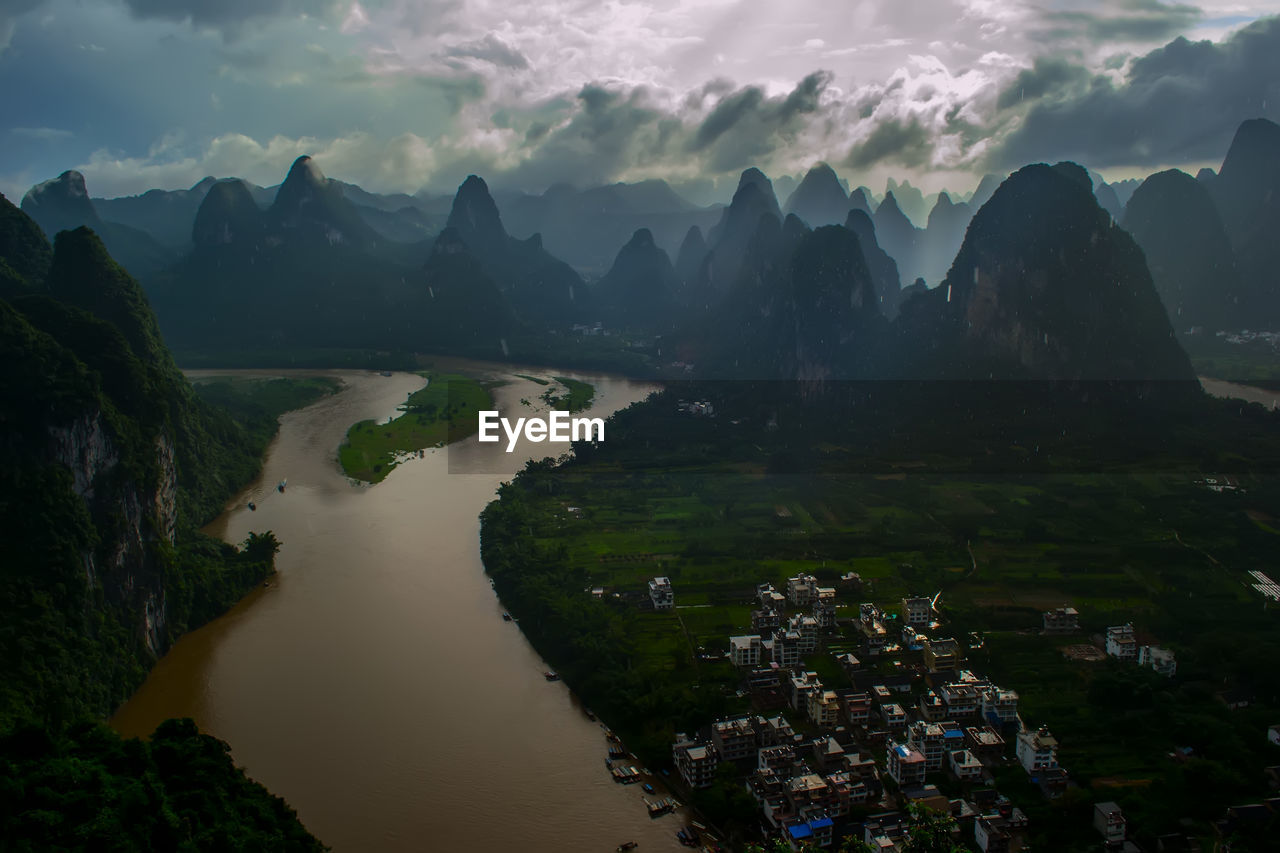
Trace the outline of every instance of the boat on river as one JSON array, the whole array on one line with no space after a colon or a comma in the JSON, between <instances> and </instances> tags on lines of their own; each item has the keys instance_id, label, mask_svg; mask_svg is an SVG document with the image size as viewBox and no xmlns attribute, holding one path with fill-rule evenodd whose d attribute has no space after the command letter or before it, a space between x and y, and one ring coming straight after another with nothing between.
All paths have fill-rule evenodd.
<instances>
[{"instance_id":1,"label":"boat on river","mask_svg":"<svg viewBox=\"0 0 1280 853\"><path fill-rule=\"evenodd\" d=\"M549 670L544 672L544 676L547 681L551 682L560 680L560 675L553 671Z\"/></svg>"},{"instance_id":2,"label":"boat on river","mask_svg":"<svg viewBox=\"0 0 1280 853\"><path fill-rule=\"evenodd\" d=\"M655 818L666 814L676 809L677 803L673 798L665 798L654 801L651 801L646 798L642 798L647 808L650 817Z\"/></svg>"},{"instance_id":3,"label":"boat on river","mask_svg":"<svg viewBox=\"0 0 1280 853\"><path fill-rule=\"evenodd\" d=\"M622 853L622 851L629 851L634 849L638 846L638 842L634 841L628 841L618 846L616 849L618 853Z\"/></svg>"},{"instance_id":4,"label":"boat on river","mask_svg":"<svg viewBox=\"0 0 1280 853\"><path fill-rule=\"evenodd\" d=\"M277 486L277 490L282 493L285 491L287 484L287 479L282 479Z\"/></svg>"}]
</instances>

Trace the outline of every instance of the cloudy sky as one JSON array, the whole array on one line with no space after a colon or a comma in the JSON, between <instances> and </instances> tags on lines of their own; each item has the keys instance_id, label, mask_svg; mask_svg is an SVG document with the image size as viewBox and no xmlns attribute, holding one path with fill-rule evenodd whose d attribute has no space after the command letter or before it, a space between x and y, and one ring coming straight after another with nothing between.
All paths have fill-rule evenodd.
<instances>
[{"instance_id":1,"label":"cloudy sky","mask_svg":"<svg viewBox=\"0 0 1280 853\"><path fill-rule=\"evenodd\" d=\"M1222 0L1187 4L1154 0L610 0L548 0L530 4L499 0L0 0L0 190L16 200L33 183L74 167L85 173L93 196L187 187L206 175L241 176L264 185L277 184L296 155L312 153L327 174L379 191L451 191L471 171L497 185L538 191L561 180L580 185L664 176L701 201L724 195L742 169L755 164L771 175L795 174L824 159L852 183L881 188L890 174L928 188L970 189L979 175L1039 160L1075 159L1114 179L1169 166L1217 165L1239 120L1280 114L1280 3Z\"/></svg>"}]
</instances>

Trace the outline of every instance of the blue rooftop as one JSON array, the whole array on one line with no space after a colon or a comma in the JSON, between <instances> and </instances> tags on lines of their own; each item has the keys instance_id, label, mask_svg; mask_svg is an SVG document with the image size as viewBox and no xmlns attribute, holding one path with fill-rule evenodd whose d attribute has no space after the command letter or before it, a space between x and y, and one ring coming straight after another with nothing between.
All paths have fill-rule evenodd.
<instances>
[{"instance_id":1,"label":"blue rooftop","mask_svg":"<svg viewBox=\"0 0 1280 853\"><path fill-rule=\"evenodd\" d=\"M798 839L811 837L813 833L808 823L802 823L788 827L788 831L794 839Z\"/></svg>"},{"instance_id":2,"label":"blue rooftop","mask_svg":"<svg viewBox=\"0 0 1280 853\"><path fill-rule=\"evenodd\" d=\"M831 818L824 817L811 821L809 825L811 829L820 829L833 826L833 822Z\"/></svg>"}]
</instances>

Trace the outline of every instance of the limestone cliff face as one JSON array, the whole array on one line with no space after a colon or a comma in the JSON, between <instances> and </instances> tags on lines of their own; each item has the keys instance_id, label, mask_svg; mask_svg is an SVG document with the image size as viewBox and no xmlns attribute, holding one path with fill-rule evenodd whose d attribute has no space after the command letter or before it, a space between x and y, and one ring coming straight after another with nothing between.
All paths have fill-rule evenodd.
<instances>
[{"instance_id":1,"label":"limestone cliff face","mask_svg":"<svg viewBox=\"0 0 1280 853\"><path fill-rule=\"evenodd\" d=\"M144 483L120 470L122 456L101 409L85 412L66 424L48 426L49 461L64 466L71 473L76 495L84 501L91 516L110 521L100 527L105 541L81 553L88 588L100 588L105 596L134 614L148 652L158 658L169 648L167 598L156 548L157 543L174 544L177 526L177 475L173 440L164 431L154 439L154 479Z\"/></svg>"}]
</instances>

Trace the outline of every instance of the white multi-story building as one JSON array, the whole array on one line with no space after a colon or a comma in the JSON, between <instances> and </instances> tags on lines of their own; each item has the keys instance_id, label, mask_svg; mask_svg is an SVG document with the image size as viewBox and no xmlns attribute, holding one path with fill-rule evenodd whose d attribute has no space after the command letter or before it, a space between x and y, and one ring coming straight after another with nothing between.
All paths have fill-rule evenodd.
<instances>
[{"instance_id":1,"label":"white multi-story building","mask_svg":"<svg viewBox=\"0 0 1280 853\"><path fill-rule=\"evenodd\" d=\"M927 597L908 597L901 600L901 613L904 624L914 627L927 627L930 623L932 615L932 600Z\"/></svg>"},{"instance_id":2,"label":"white multi-story building","mask_svg":"<svg viewBox=\"0 0 1280 853\"><path fill-rule=\"evenodd\" d=\"M818 620L811 616L802 614L797 614L788 619L787 630L798 634L800 638L800 649L802 654L812 654L817 650L819 630Z\"/></svg>"},{"instance_id":3,"label":"white multi-story building","mask_svg":"<svg viewBox=\"0 0 1280 853\"><path fill-rule=\"evenodd\" d=\"M744 717L714 722L711 729L712 743L722 761L737 761L754 756L757 748L757 737L755 729L750 718Z\"/></svg>"},{"instance_id":4,"label":"white multi-story building","mask_svg":"<svg viewBox=\"0 0 1280 853\"><path fill-rule=\"evenodd\" d=\"M952 751L949 756L949 764L952 774L962 781L972 781L980 778L983 770L983 765L973 753L966 749Z\"/></svg>"},{"instance_id":5,"label":"white multi-story building","mask_svg":"<svg viewBox=\"0 0 1280 853\"><path fill-rule=\"evenodd\" d=\"M803 638L797 632L780 630L775 631L773 637L765 642L765 647L769 650L772 661L780 667L788 669L798 666L802 662L803 656L802 650Z\"/></svg>"},{"instance_id":6,"label":"white multi-story building","mask_svg":"<svg viewBox=\"0 0 1280 853\"><path fill-rule=\"evenodd\" d=\"M1139 648L1137 662L1139 666L1148 667L1158 673L1167 677L1171 677L1176 674L1176 661L1174 653L1170 650L1157 646L1144 645Z\"/></svg>"},{"instance_id":7,"label":"white multi-story building","mask_svg":"<svg viewBox=\"0 0 1280 853\"><path fill-rule=\"evenodd\" d=\"M887 744L886 762L888 775L903 789L915 788L923 784L927 773L925 756L908 744L901 744L891 741Z\"/></svg>"},{"instance_id":8,"label":"white multi-story building","mask_svg":"<svg viewBox=\"0 0 1280 853\"><path fill-rule=\"evenodd\" d=\"M973 686L960 682L944 684L936 690L937 694L946 708L946 716L953 718L966 718L975 715L980 708L981 700L978 692Z\"/></svg>"},{"instance_id":9,"label":"white multi-story building","mask_svg":"<svg viewBox=\"0 0 1280 853\"><path fill-rule=\"evenodd\" d=\"M1108 627L1106 634L1106 653L1123 661L1137 661L1137 644L1133 626L1130 622L1124 625Z\"/></svg>"},{"instance_id":10,"label":"white multi-story building","mask_svg":"<svg viewBox=\"0 0 1280 853\"><path fill-rule=\"evenodd\" d=\"M881 709L882 717L887 728L892 729L901 729L907 725L908 719L904 709L901 705L894 703L890 703L881 705Z\"/></svg>"},{"instance_id":11,"label":"white multi-story building","mask_svg":"<svg viewBox=\"0 0 1280 853\"><path fill-rule=\"evenodd\" d=\"M771 635L775 630L781 627L783 619L779 611L770 606L766 606L751 612L751 622L752 630L763 637Z\"/></svg>"},{"instance_id":12,"label":"white multi-story building","mask_svg":"<svg viewBox=\"0 0 1280 853\"><path fill-rule=\"evenodd\" d=\"M802 573L788 579L786 597L793 604L800 607L806 607L810 605L816 595L817 585L817 580L814 576Z\"/></svg>"},{"instance_id":13,"label":"white multi-story building","mask_svg":"<svg viewBox=\"0 0 1280 853\"><path fill-rule=\"evenodd\" d=\"M836 693L830 690L815 690L808 693L807 701L807 711L809 719L817 726L821 728L833 728L839 724L839 704Z\"/></svg>"},{"instance_id":14,"label":"white multi-story building","mask_svg":"<svg viewBox=\"0 0 1280 853\"><path fill-rule=\"evenodd\" d=\"M1018 720L1018 706L1019 696L1015 691L1002 689L994 685L990 685L980 689L982 715L986 720L998 725L1013 723Z\"/></svg>"},{"instance_id":15,"label":"white multi-story building","mask_svg":"<svg viewBox=\"0 0 1280 853\"><path fill-rule=\"evenodd\" d=\"M812 616L818 621L820 629L831 629L836 627L836 608L835 589L827 587L818 587L813 602Z\"/></svg>"},{"instance_id":16,"label":"white multi-story building","mask_svg":"<svg viewBox=\"0 0 1280 853\"><path fill-rule=\"evenodd\" d=\"M1095 803L1094 818L1094 825L1103 837L1104 845L1110 849L1117 849L1124 845L1126 833L1126 820L1120 807L1114 802Z\"/></svg>"},{"instance_id":17,"label":"white multi-story building","mask_svg":"<svg viewBox=\"0 0 1280 853\"><path fill-rule=\"evenodd\" d=\"M808 697L811 692L823 690L823 684L815 672L810 671L794 675L790 680L790 705L797 710L803 711L807 710Z\"/></svg>"},{"instance_id":18,"label":"white multi-story building","mask_svg":"<svg viewBox=\"0 0 1280 853\"><path fill-rule=\"evenodd\" d=\"M718 757L714 749L708 745L692 741L682 734L678 734L676 742L673 746L673 758L676 768L687 785L692 788L705 788L710 786L714 780Z\"/></svg>"},{"instance_id":19,"label":"white multi-story building","mask_svg":"<svg viewBox=\"0 0 1280 853\"><path fill-rule=\"evenodd\" d=\"M943 727L937 724L920 721L916 721L908 727L908 744L922 754L925 758L927 772L935 772L942 769L946 755L945 750L945 733Z\"/></svg>"},{"instance_id":20,"label":"white multi-story building","mask_svg":"<svg viewBox=\"0 0 1280 853\"><path fill-rule=\"evenodd\" d=\"M666 577L654 577L648 583L649 595L655 610L661 610L674 608L674 595L670 579Z\"/></svg>"},{"instance_id":21,"label":"white multi-story building","mask_svg":"<svg viewBox=\"0 0 1280 853\"><path fill-rule=\"evenodd\" d=\"M1079 630L1079 613L1075 608L1065 606L1043 613L1043 628L1046 633L1071 633Z\"/></svg>"},{"instance_id":22,"label":"white multi-story building","mask_svg":"<svg viewBox=\"0 0 1280 853\"><path fill-rule=\"evenodd\" d=\"M731 663L737 667L755 667L760 665L764 651L764 643L758 635L744 635L729 637L729 655Z\"/></svg>"},{"instance_id":23,"label":"white multi-story building","mask_svg":"<svg viewBox=\"0 0 1280 853\"><path fill-rule=\"evenodd\" d=\"M1017 734L1016 751L1017 758L1028 774L1036 775L1038 771L1058 768L1058 763L1056 753L1058 742L1044 726L1036 730L1025 729Z\"/></svg>"}]
</instances>

